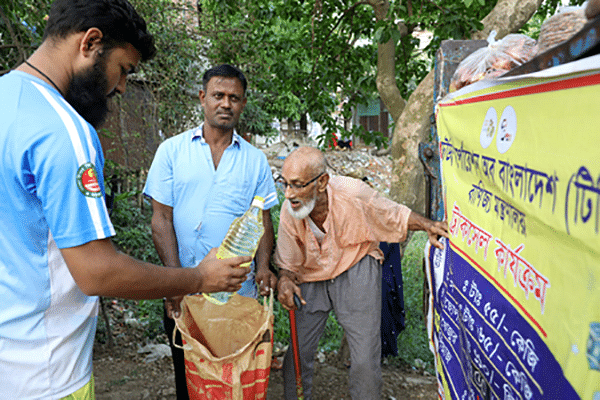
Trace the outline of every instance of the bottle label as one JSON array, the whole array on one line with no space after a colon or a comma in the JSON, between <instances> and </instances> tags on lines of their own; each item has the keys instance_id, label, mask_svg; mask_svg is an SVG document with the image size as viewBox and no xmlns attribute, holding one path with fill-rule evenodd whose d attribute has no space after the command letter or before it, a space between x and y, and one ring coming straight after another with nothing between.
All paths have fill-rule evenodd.
<instances>
[{"instance_id":1,"label":"bottle label","mask_svg":"<svg viewBox=\"0 0 600 400\"><path fill-rule=\"evenodd\" d=\"M257 208L263 209L264 205L264 200L263 198L259 196L255 196L251 204L251 208L253 206L259 207Z\"/></svg>"}]
</instances>

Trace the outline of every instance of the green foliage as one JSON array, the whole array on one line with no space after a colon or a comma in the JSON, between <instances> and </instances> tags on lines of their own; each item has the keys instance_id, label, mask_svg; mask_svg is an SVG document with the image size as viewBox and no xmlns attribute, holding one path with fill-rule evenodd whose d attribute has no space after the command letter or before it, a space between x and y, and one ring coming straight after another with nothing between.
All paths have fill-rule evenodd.
<instances>
[{"instance_id":1,"label":"green foliage","mask_svg":"<svg viewBox=\"0 0 600 400\"><path fill-rule=\"evenodd\" d=\"M348 0L325 2L318 0L299 1L219 0L186 0L175 2L171 0L132 0L133 4L148 23L149 29L155 36L159 51L155 59L141 65L136 78L145 82L153 97L154 115L146 120L167 138L198 124L200 119L197 95L203 71L211 64L229 62L238 65L247 73L252 91L239 131L268 136L272 118L299 120L300 116L308 113L313 121L320 123L325 132L320 145L328 143L333 133L348 137L352 134L375 146L386 146L380 136L363 130L346 131L354 106L378 94L375 79L377 72L377 45L390 40L396 45L396 82L402 97L406 99L432 67L432 59L442 40L468 38L473 31L481 28L480 20L494 7L497 1L471 0L414 0L410 2L390 0L388 15L377 19L373 7L367 3ZM6 0L0 9L0 74L19 64L39 44L51 0ZM524 30L535 34L538 25L557 10L561 0L546 0ZM425 49L419 48L419 40L411 34L420 31L431 31L434 38ZM398 21L405 25L407 35L398 27ZM584 0L572 0L570 4L581 4Z\"/></svg>"},{"instance_id":2,"label":"green foliage","mask_svg":"<svg viewBox=\"0 0 600 400\"><path fill-rule=\"evenodd\" d=\"M274 241L277 242L277 236L280 218L280 213L282 205L285 199L285 195L283 191L282 191L280 187L276 187L277 194L278 200L278 204L272 207L270 210L271 217L275 236Z\"/></svg>"},{"instance_id":3,"label":"green foliage","mask_svg":"<svg viewBox=\"0 0 600 400\"><path fill-rule=\"evenodd\" d=\"M391 1L387 19L377 20L373 6L366 3L347 0L328 2L313 0L300 2L279 0L266 3L257 0L233 1L200 0L200 22L202 34L211 44L207 52L207 57L215 62L228 62L243 66L256 90L262 93L268 101L265 105L265 112L280 119L291 118L295 119L306 113L323 127L325 133L318 139L321 146L327 146L334 132L340 137L353 134L378 147L386 145L380 135L374 135L362 130L351 132L346 131L354 107L377 94L375 79L377 71L377 44L392 40L397 46L396 81L403 97L407 98L431 68L432 57L442 39L468 37L472 30L480 28L479 20L494 6L496 2L468 1L443 0L434 2L425 0L408 2ZM419 49L419 40L410 34L418 29L434 31L434 44L424 51ZM403 35L398 28L397 21L405 21L409 35Z\"/></svg>"},{"instance_id":4,"label":"green foliage","mask_svg":"<svg viewBox=\"0 0 600 400\"><path fill-rule=\"evenodd\" d=\"M253 135L270 136L274 136L278 133L272 125L272 117L264 110L267 106L265 96L254 91L248 91L247 96L247 103L242 114L239 122L236 128L238 132L243 134L248 133Z\"/></svg>"},{"instance_id":5,"label":"green foliage","mask_svg":"<svg viewBox=\"0 0 600 400\"><path fill-rule=\"evenodd\" d=\"M163 317L164 311L163 300L159 299L155 299L151 300L140 300L137 304L137 309L136 316L139 321L144 327L144 335L148 338L153 339L157 337L162 333L170 334L169 332L165 332L163 322Z\"/></svg>"},{"instance_id":6,"label":"green foliage","mask_svg":"<svg viewBox=\"0 0 600 400\"><path fill-rule=\"evenodd\" d=\"M405 250L402 261L406 327L404 331L399 335L397 344L399 353L398 360L414 366L416 358L424 361L429 369L434 368L433 361L433 356L428 346L428 340L422 306L423 306L423 284L424 280L423 269L423 261L425 244L428 238L426 232L415 232Z\"/></svg>"},{"instance_id":7,"label":"green foliage","mask_svg":"<svg viewBox=\"0 0 600 400\"><path fill-rule=\"evenodd\" d=\"M290 332L290 327L289 312L283 308L279 302L275 300L274 307L274 342L278 342L284 344L289 344Z\"/></svg>"},{"instance_id":8,"label":"green foliage","mask_svg":"<svg viewBox=\"0 0 600 400\"><path fill-rule=\"evenodd\" d=\"M334 313L330 313L327 320L322 337L320 339L318 347L319 351L330 352L336 350L336 352L339 348L344 334L343 329L338 323L336 317Z\"/></svg>"},{"instance_id":9,"label":"green foliage","mask_svg":"<svg viewBox=\"0 0 600 400\"><path fill-rule=\"evenodd\" d=\"M156 114L150 123L159 125L160 131L167 137L175 135L198 124L200 119L200 114L198 110L198 92L204 67L201 63L202 42L198 31L195 2L188 0L183 0L175 2L171 0L130 0L135 8L145 19L148 25L148 29L155 37L156 46L158 50L157 55L149 62L140 64L138 77L144 81L148 90L152 93Z\"/></svg>"},{"instance_id":10,"label":"green foliage","mask_svg":"<svg viewBox=\"0 0 600 400\"><path fill-rule=\"evenodd\" d=\"M26 59L35 49L40 44L45 24L44 18L48 13L50 8L51 0L41 0L37 1L29 0L5 0L0 5L0 75L16 67Z\"/></svg>"},{"instance_id":11,"label":"green foliage","mask_svg":"<svg viewBox=\"0 0 600 400\"><path fill-rule=\"evenodd\" d=\"M125 253L140 260L156 264L160 264L160 260L153 244L151 228L151 211L150 204L145 200L145 208L141 209L137 203L140 195L139 191L133 191L116 195L111 218L116 234L112 241Z\"/></svg>"}]
</instances>

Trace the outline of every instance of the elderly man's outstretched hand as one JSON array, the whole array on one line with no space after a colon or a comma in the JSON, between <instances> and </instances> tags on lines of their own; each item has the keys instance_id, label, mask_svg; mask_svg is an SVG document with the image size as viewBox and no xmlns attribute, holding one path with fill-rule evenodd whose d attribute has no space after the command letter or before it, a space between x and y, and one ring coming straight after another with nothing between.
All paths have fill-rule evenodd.
<instances>
[{"instance_id":1,"label":"elderly man's outstretched hand","mask_svg":"<svg viewBox=\"0 0 600 400\"><path fill-rule=\"evenodd\" d=\"M440 249L444 249L443 244L439 240L440 236L441 237L449 238L448 231L448 225L447 221L432 221L426 229L425 229L429 237L429 240L432 245Z\"/></svg>"},{"instance_id":2,"label":"elderly man's outstretched hand","mask_svg":"<svg viewBox=\"0 0 600 400\"><path fill-rule=\"evenodd\" d=\"M443 244L439 240L440 237L449 238L448 231L448 225L447 221L434 221L421 215L417 212L411 211L408 220L408 229L413 231L420 230L427 232L431 244L440 249L444 249Z\"/></svg>"}]
</instances>

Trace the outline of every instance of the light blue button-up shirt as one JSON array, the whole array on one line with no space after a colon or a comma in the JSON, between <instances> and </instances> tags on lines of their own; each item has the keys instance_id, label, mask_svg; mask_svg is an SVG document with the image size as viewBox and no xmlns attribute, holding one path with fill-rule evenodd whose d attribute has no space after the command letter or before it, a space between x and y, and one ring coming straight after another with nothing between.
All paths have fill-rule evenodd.
<instances>
[{"instance_id":1,"label":"light blue button-up shirt","mask_svg":"<svg viewBox=\"0 0 600 400\"><path fill-rule=\"evenodd\" d=\"M263 152L255 148L234 132L232 143L225 150L215 170L210 148L202 136L202 125L195 129L184 132L163 142L158 148L147 178L144 194L165 205L173 207L173 223L178 242L180 263L184 267L194 267L207 255L211 248L220 246L232 221L243 214L250 206L254 196L262 196L265 200L264 209L269 209L278 203L276 191L270 167ZM256 296L256 289L254 283L254 273L251 273L239 293L245 295Z\"/></svg>"}]
</instances>

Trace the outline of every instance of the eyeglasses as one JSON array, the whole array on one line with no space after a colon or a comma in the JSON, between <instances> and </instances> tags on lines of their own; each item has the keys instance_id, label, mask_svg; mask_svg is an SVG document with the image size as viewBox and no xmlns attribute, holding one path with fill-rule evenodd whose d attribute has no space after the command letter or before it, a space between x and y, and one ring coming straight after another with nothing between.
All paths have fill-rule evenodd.
<instances>
[{"instance_id":1,"label":"eyeglasses","mask_svg":"<svg viewBox=\"0 0 600 400\"><path fill-rule=\"evenodd\" d=\"M278 178L277 182L282 185L284 190L287 190L288 186L292 188L293 189L298 190L306 187L315 181L319 178L325 173L323 172L317 176L306 183L304 184L287 183L283 178Z\"/></svg>"}]
</instances>

